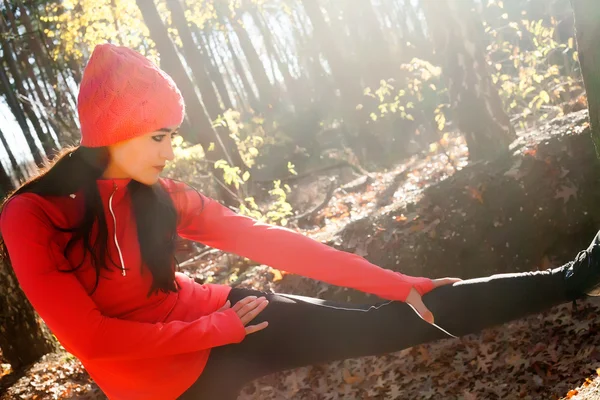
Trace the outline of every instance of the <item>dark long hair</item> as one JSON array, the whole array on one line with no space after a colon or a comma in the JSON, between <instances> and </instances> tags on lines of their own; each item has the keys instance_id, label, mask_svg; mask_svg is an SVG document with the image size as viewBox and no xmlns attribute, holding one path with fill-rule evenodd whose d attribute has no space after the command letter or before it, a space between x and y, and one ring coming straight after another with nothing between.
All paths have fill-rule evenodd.
<instances>
[{"instance_id":1,"label":"dark long hair","mask_svg":"<svg viewBox=\"0 0 600 400\"><path fill-rule=\"evenodd\" d=\"M108 230L102 202L96 183L108 165L109 155L107 148L68 147L64 149L46 166L38 174L24 183L4 200L2 208L10 198L22 193L33 193L43 196L65 196L82 190L84 198L84 214L77 226L67 227L54 226L57 230L73 234L66 246L64 252L66 256L70 249L79 242L83 244L84 256L79 264L64 272L73 272L83 265L87 253L91 254L91 260L96 272L96 281L92 293L96 290L102 269L109 270L106 260L108 241ZM177 215L171 198L159 183L150 186L131 180L127 187L131 197L132 207L136 221L142 261L147 265L153 276L153 282L148 295L158 291L169 292L177 290L175 279L176 260L174 256L175 246ZM6 263L10 262L4 241L0 238L0 255ZM97 235L92 244L93 224L97 225ZM111 264L117 266L114 260L109 259Z\"/></svg>"}]
</instances>

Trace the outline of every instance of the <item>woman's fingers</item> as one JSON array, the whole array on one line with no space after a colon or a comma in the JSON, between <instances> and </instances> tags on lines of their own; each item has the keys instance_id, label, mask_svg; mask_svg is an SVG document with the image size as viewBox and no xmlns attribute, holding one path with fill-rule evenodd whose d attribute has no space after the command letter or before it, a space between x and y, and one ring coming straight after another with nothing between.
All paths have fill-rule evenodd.
<instances>
[{"instance_id":1,"label":"woman's fingers","mask_svg":"<svg viewBox=\"0 0 600 400\"><path fill-rule=\"evenodd\" d=\"M411 306L417 313L422 319L429 323L434 324L434 317L430 310L424 304L420 295L416 290L417 289L412 288L405 302Z\"/></svg>"},{"instance_id":2,"label":"woman's fingers","mask_svg":"<svg viewBox=\"0 0 600 400\"><path fill-rule=\"evenodd\" d=\"M248 296L239 301L233 306L233 310L237 312L236 313L240 311L243 307L255 300L258 298L255 296Z\"/></svg>"},{"instance_id":3,"label":"woman's fingers","mask_svg":"<svg viewBox=\"0 0 600 400\"><path fill-rule=\"evenodd\" d=\"M268 326L268 322L266 321L264 321L256 325L247 326L245 329L246 331L246 335L257 332L264 329Z\"/></svg>"},{"instance_id":4,"label":"woman's fingers","mask_svg":"<svg viewBox=\"0 0 600 400\"><path fill-rule=\"evenodd\" d=\"M462 281L463 280L459 278L455 278L445 277L447 278L434 279L432 280L435 288L451 284Z\"/></svg>"},{"instance_id":5,"label":"woman's fingers","mask_svg":"<svg viewBox=\"0 0 600 400\"><path fill-rule=\"evenodd\" d=\"M250 322L261 312L265 309L269 302L265 297L248 296L241 300L236 303L233 308L243 324L245 326ZM259 329L254 328L253 332L263 329L266 325L263 327L262 323L254 326L254 327L258 326L262 327Z\"/></svg>"},{"instance_id":6,"label":"woman's fingers","mask_svg":"<svg viewBox=\"0 0 600 400\"><path fill-rule=\"evenodd\" d=\"M246 305L238 314L243 324L246 325L250 322L261 312L265 309L269 302L263 296Z\"/></svg>"},{"instance_id":7,"label":"woman's fingers","mask_svg":"<svg viewBox=\"0 0 600 400\"><path fill-rule=\"evenodd\" d=\"M247 314L252 311L257 307L263 302L267 299L265 297L261 297L259 298L255 298L247 302L240 307L238 307L236 311L239 317L242 318Z\"/></svg>"}]
</instances>

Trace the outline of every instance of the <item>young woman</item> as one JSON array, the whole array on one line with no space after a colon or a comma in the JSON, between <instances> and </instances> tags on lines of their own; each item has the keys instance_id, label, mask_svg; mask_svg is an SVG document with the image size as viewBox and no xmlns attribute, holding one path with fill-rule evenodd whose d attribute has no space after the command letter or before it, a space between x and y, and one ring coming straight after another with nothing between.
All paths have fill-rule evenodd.
<instances>
[{"instance_id":1,"label":"young woman","mask_svg":"<svg viewBox=\"0 0 600 400\"><path fill-rule=\"evenodd\" d=\"M110 399L234 399L244 384L265 374L315 363L397 351L424 342L471 333L593 293L600 280L597 239L572 262L556 269L532 273L506 274L465 281L447 278L438 280L412 277L377 267L359 256L339 251L286 229L267 225L234 213L183 183L158 177L165 164L173 159L171 137L185 115L182 97L172 79L138 52L108 44L96 47L83 74L78 101L82 145L64 150L54 161L5 200L0 217L3 255L8 257L25 295L65 348L80 359L91 376ZM365 306L340 305L316 299L199 283L175 271L174 242L176 235L256 260L279 269L377 295L387 301Z\"/></svg>"}]
</instances>

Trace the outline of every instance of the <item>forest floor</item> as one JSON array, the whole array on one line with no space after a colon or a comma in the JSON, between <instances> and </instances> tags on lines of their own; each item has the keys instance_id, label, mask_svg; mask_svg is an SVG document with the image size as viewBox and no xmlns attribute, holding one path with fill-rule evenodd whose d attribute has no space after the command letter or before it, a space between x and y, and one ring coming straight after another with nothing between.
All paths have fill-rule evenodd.
<instances>
[{"instance_id":1,"label":"forest floor","mask_svg":"<svg viewBox=\"0 0 600 400\"><path fill-rule=\"evenodd\" d=\"M600 399L600 301L591 299L579 302L575 308L569 304L477 334L418 346L385 356L354 359L302 368L265 377L246 386L239 399L459 399L464 400L487 399ZM302 231L320 240L342 227L350 220L373 212L380 197L400 171L408 171L406 182L393 194L394 198L404 197L444 179L466 164L466 147L461 138L450 138L428 154L412 158L392 170L374 174L361 191L336 191L327 205L309 220L316 228ZM17 399L106 399L77 360L66 352L49 354L25 371L15 374L0 355L0 400ZM236 285L269 291L293 292L289 285L281 285L283 273L263 265L249 265L237 256L203 250L195 257L181 264L182 270L200 281ZM299 210L311 209L310 203L317 204L330 180L312 177L312 181L297 184L294 190L304 198L295 198ZM325 284L301 279L302 293L311 292L315 297L325 290Z\"/></svg>"}]
</instances>

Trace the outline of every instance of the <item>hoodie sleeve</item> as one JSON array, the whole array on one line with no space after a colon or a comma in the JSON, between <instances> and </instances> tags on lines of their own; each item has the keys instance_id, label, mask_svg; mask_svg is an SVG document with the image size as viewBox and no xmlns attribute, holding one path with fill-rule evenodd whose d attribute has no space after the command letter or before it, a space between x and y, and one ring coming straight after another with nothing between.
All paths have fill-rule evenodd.
<instances>
[{"instance_id":1,"label":"hoodie sleeve","mask_svg":"<svg viewBox=\"0 0 600 400\"><path fill-rule=\"evenodd\" d=\"M144 323L106 317L101 313L74 274L60 271L65 269L68 262L53 238L56 232L49 218L44 212L41 205L27 193L10 199L5 206L0 217L0 228L15 274L22 289L34 308L66 349L82 360L103 359L137 359L186 353L242 341L245 336L245 329L239 318L232 309L213 313L192 322Z\"/></svg>"},{"instance_id":2,"label":"hoodie sleeve","mask_svg":"<svg viewBox=\"0 0 600 400\"><path fill-rule=\"evenodd\" d=\"M163 182L172 197L179 216L178 234L182 237L205 244L209 246L240 255L275 268L329 283L335 285L352 288L391 300L405 301L413 286L422 296L434 288L432 279L409 276L376 266L360 256L335 249L291 230L281 227L269 225L233 212L216 201L203 195L184 183L168 180Z\"/></svg>"}]
</instances>

